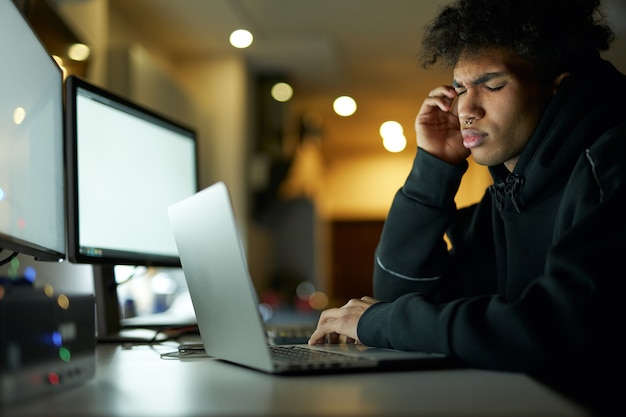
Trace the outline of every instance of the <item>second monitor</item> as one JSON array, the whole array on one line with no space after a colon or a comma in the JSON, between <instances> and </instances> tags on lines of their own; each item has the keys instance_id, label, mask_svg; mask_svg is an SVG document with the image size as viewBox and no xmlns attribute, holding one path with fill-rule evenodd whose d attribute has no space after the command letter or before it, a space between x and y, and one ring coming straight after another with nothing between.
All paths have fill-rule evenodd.
<instances>
[{"instance_id":1,"label":"second monitor","mask_svg":"<svg viewBox=\"0 0 626 417\"><path fill-rule=\"evenodd\" d=\"M66 106L68 206L68 258L71 262L93 264L94 270L99 338L120 329L120 316L114 265L166 266L180 266L179 258L167 217L167 206L197 192L197 144L194 130L76 76L69 76L66 81Z\"/></svg>"}]
</instances>

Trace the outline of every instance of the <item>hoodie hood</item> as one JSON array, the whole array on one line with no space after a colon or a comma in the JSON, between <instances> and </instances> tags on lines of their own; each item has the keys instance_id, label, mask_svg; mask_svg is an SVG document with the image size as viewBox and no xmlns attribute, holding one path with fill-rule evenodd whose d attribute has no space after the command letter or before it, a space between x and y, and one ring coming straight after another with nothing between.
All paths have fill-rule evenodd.
<instances>
[{"instance_id":1,"label":"hoodie hood","mask_svg":"<svg viewBox=\"0 0 626 417\"><path fill-rule=\"evenodd\" d=\"M626 105L623 97L626 92L626 77L622 74L610 63L600 58L596 51L589 57L581 60L581 65L571 71L569 76L562 81L557 92L548 105L541 120L523 152L512 174L502 164L489 168L495 183L489 188L495 199L497 208L501 211L509 205L520 214L526 204L530 204L532 200L563 186L573 168L583 151L599 138L604 131L622 121L626 110Z\"/></svg>"}]
</instances>

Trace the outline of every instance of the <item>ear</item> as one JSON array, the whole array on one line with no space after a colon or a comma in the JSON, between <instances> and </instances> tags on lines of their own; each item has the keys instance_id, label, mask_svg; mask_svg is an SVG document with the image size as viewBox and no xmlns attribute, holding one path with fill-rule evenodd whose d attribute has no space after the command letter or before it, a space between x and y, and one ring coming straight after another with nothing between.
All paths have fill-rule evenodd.
<instances>
[{"instance_id":1,"label":"ear","mask_svg":"<svg viewBox=\"0 0 626 417\"><path fill-rule=\"evenodd\" d=\"M554 86L553 90L553 94L556 94L561 83L564 79L570 75L570 73L568 72L564 72L555 77L553 85Z\"/></svg>"}]
</instances>

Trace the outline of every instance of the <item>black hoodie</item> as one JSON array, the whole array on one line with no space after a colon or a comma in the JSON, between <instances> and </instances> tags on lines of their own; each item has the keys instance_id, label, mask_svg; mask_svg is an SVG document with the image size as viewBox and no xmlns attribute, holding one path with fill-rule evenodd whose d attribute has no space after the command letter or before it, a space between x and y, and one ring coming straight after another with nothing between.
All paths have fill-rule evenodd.
<instances>
[{"instance_id":1,"label":"black hoodie","mask_svg":"<svg viewBox=\"0 0 626 417\"><path fill-rule=\"evenodd\" d=\"M366 310L359 322L357 332L362 344L376 346L446 353L469 367L523 372L580 396L596 397L608 388L599 382L623 380L626 370L621 342L626 316L626 274L623 262L626 257L626 100L626 77L595 54L563 80L512 173L502 166L490 167L494 182L478 204L458 210L453 200L467 165L453 167L419 149L409 176L394 198L375 256L374 296L382 301ZM448 250L443 234L448 236L453 248Z\"/></svg>"}]
</instances>

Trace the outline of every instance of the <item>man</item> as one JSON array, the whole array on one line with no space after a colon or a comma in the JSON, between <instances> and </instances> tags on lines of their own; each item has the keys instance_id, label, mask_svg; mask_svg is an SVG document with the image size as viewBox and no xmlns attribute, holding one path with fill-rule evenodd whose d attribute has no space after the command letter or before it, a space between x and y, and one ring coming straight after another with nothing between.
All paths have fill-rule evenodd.
<instances>
[{"instance_id":1,"label":"man","mask_svg":"<svg viewBox=\"0 0 626 417\"><path fill-rule=\"evenodd\" d=\"M375 255L374 296L355 299L340 308L323 312L309 343L337 342L344 339L374 346L445 353L465 366L527 373L580 399L606 404L624 387L624 362L620 340L624 329L626 276L623 270L626 224L625 186L626 170L626 77L598 55L612 42L612 33L598 15L599 0L461 0L444 8L425 31L421 61L426 68L440 62L453 68L453 85L434 88L422 104L415 122L418 149L411 172L393 202ZM488 166L494 181L478 204L457 210L454 197L471 156L477 163Z\"/></svg>"}]
</instances>

